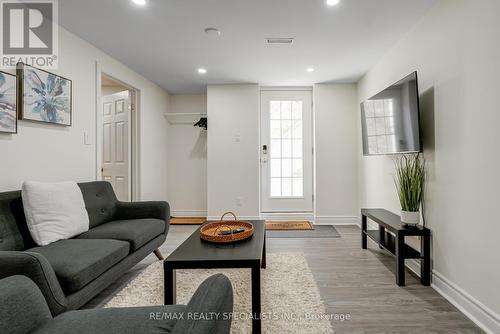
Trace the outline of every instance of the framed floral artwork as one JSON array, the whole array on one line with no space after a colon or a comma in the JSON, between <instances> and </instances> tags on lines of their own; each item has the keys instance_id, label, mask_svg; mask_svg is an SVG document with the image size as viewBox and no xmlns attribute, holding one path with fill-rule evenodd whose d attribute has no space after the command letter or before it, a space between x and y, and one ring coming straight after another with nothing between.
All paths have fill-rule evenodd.
<instances>
[{"instance_id":1,"label":"framed floral artwork","mask_svg":"<svg viewBox=\"0 0 500 334\"><path fill-rule=\"evenodd\" d=\"M71 126L72 118L72 81L60 76L25 64L19 63L17 69L21 100L19 101L20 113L20 119L34 121L43 122L67 126Z\"/></svg>"},{"instance_id":2,"label":"framed floral artwork","mask_svg":"<svg viewBox=\"0 0 500 334\"><path fill-rule=\"evenodd\" d=\"M11 74L0 71L0 133L17 133L17 80L16 76Z\"/></svg>"}]
</instances>

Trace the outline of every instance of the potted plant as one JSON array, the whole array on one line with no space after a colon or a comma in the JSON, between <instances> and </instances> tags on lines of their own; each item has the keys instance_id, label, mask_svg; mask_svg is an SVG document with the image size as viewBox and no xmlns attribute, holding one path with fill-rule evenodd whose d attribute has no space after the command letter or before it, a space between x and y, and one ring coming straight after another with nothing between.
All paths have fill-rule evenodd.
<instances>
[{"instance_id":1,"label":"potted plant","mask_svg":"<svg viewBox=\"0 0 500 334\"><path fill-rule=\"evenodd\" d=\"M419 154L408 154L399 156L396 161L396 169L395 182L401 207L401 221L407 225L416 226L420 221L420 208L422 203L424 191L425 167L425 163Z\"/></svg>"}]
</instances>

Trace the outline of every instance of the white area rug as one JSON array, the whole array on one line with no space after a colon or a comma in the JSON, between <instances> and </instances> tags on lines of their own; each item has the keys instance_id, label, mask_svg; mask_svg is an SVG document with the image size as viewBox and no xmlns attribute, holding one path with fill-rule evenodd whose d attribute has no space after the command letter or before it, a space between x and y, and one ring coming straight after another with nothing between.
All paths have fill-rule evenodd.
<instances>
[{"instance_id":1,"label":"white area rug","mask_svg":"<svg viewBox=\"0 0 500 334\"><path fill-rule=\"evenodd\" d=\"M334 333L330 323L326 318L318 318L325 314L325 307L320 297L319 290L302 253L289 253L285 254L267 253L267 269L261 270L262 288L262 308L263 316L262 325L263 333ZM250 269L223 269L219 270L177 270L177 304L187 304L195 290L204 279L216 273L224 273L232 282L234 294L234 311L237 319L233 320L231 333L240 334L251 333L251 322L246 315L251 314L250 283ZM148 267L107 303L104 307L121 307L163 305L163 267L162 262L156 262Z\"/></svg>"}]
</instances>

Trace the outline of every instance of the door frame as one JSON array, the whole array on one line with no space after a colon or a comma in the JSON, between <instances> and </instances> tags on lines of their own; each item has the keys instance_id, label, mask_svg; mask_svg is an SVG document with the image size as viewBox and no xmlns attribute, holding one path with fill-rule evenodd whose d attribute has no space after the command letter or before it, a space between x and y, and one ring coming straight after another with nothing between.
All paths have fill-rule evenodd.
<instances>
[{"instance_id":1,"label":"door frame","mask_svg":"<svg viewBox=\"0 0 500 334\"><path fill-rule=\"evenodd\" d=\"M130 94L130 101L131 107L129 119L130 120L129 129L129 145L127 145L129 149L129 174L130 180L129 184L131 197L130 200L135 201L140 200L140 136L140 95L141 91L137 88L116 76L110 73L107 69L103 69L102 65L96 60L95 74L96 76L96 122L95 141L96 145L95 168L95 180L102 180L102 159L103 141L101 128L103 123L102 114L102 77L103 75L119 83L123 86L127 88Z\"/></svg>"},{"instance_id":2,"label":"door frame","mask_svg":"<svg viewBox=\"0 0 500 334\"><path fill-rule=\"evenodd\" d=\"M308 220L313 221L316 214L316 156L315 123L315 119L314 86L261 86L259 92L259 148L258 146L259 154L259 209L260 217L264 219L287 220ZM262 119L262 95L261 93L267 91L306 91L311 92L312 103L311 110L312 126L311 130L313 151L312 156L312 212L263 212L262 207L262 191L261 186L263 177L262 172L261 160L262 140L262 129L261 125Z\"/></svg>"}]
</instances>

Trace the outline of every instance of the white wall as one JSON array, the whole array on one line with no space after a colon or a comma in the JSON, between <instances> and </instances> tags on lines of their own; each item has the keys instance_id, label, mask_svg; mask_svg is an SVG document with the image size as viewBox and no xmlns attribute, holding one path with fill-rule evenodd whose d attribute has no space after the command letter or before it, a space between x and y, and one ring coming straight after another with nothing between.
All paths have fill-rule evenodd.
<instances>
[{"instance_id":1,"label":"white wall","mask_svg":"<svg viewBox=\"0 0 500 334\"><path fill-rule=\"evenodd\" d=\"M57 181L62 180L91 181L96 178L96 148L95 144L96 112L96 60L100 63L106 73L140 90L140 128L142 135L140 143L140 175L141 187L139 191L141 199L166 199L167 143L167 125L163 114L168 110L169 96L167 92L86 42L62 28L59 28L59 69L53 72L73 80L73 126L67 127L23 121L19 122L18 134L12 135L0 134L0 150L2 158L0 166L0 191L20 189L23 180ZM84 145L84 132L88 132L92 140L91 145Z\"/></svg>"},{"instance_id":2,"label":"white wall","mask_svg":"<svg viewBox=\"0 0 500 334\"><path fill-rule=\"evenodd\" d=\"M123 86L102 86L101 92L102 96L105 96L110 95L128 90L129 89Z\"/></svg>"},{"instance_id":3,"label":"white wall","mask_svg":"<svg viewBox=\"0 0 500 334\"><path fill-rule=\"evenodd\" d=\"M316 84L314 88L315 142L316 198L316 223L323 223L348 224L358 223L359 210L358 205L357 164L357 119L358 107L356 95L356 84Z\"/></svg>"},{"instance_id":4,"label":"white wall","mask_svg":"<svg viewBox=\"0 0 500 334\"><path fill-rule=\"evenodd\" d=\"M173 216L198 217L206 217L207 211L207 131L198 127L192 127L198 118L193 118L193 122L186 124L170 124L168 130L168 150L169 154L168 163L168 198L171 208ZM170 113L207 113L207 97L204 93L203 95L171 95L170 102Z\"/></svg>"},{"instance_id":5,"label":"white wall","mask_svg":"<svg viewBox=\"0 0 500 334\"><path fill-rule=\"evenodd\" d=\"M208 131L208 216L212 218L218 217L226 211L234 211L238 216L254 218L259 216L259 87L254 84L246 84L242 85L209 85L207 89ZM241 206L237 205L237 198L241 199Z\"/></svg>"},{"instance_id":6,"label":"white wall","mask_svg":"<svg viewBox=\"0 0 500 334\"><path fill-rule=\"evenodd\" d=\"M375 66L368 73L358 84L358 101L365 99L413 71L418 69L422 109L425 154L428 169L426 221L433 234L433 264L435 281L445 282L463 303L471 302L469 313L486 323L490 316L490 331L500 332L500 297L496 283L500 281L500 268L498 264L500 225L496 213L500 200L499 186L500 182L498 147L500 140L500 114L499 93L500 63L499 25L500 2L496 0L469 1L465 0L441 0L412 31ZM362 157L359 144L360 170L360 206L365 207L384 207L398 213L400 209L393 183L393 164L389 157ZM480 306L473 309L472 304Z\"/></svg>"}]
</instances>

